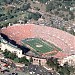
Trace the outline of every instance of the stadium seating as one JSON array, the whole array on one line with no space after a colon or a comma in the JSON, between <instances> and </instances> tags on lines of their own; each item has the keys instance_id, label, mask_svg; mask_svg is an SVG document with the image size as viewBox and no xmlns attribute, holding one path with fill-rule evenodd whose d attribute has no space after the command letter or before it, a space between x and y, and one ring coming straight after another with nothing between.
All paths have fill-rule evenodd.
<instances>
[{"instance_id":1,"label":"stadium seating","mask_svg":"<svg viewBox=\"0 0 75 75\"><path fill-rule=\"evenodd\" d=\"M75 50L74 41L75 36L74 38L74 36L68 33L58 29L50 27L37 25L31 24L28 24L24 25L20 25L8 26L7 28L3 28L1 29L1 33L5 34L11 39L15 41L16 41L17 44L22 44L21 40L28 38L41 38L47 41L52 43L60 48L65 52L71 53L71 51Z\"/></svg>"}]
</instances>

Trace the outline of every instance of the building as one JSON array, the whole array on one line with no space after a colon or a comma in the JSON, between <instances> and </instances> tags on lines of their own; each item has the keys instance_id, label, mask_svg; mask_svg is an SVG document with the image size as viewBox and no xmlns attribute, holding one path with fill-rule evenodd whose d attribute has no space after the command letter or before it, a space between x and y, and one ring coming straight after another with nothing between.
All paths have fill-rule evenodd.
<instances>
[{"instance_id":1,"label":"building","mask_svg":"<svg viewBox=\"0 0 75 75\"><path fill-rule=\"evenodd\" d=\"M73 55L75 55L75 36L72 35L68 33L58 29L50 27L37 25L31 24L24 24L26 25L22 24L23 25L16 24L18 25L9 26L6 28L2 28L1 31L1 35L2 39L1 44L1 50L5 51L4 50L6 49L13 53L16 53L17 56L21 58L21 57L26 56L28 60L29 59L32 57L33 59L33 64L37 64L37 65L41 63L41 65L44 65L46 62L46 58L53 57L61 59L67 58L68 59L67 57ZM56 46L51 46L54 47L55 47L55 49L53 48L53 50L52 51L42 52L32 48L32 46L31 46L24 41L23 43L24 38L26 41L33 40L35 38L40 38L44 40L42 40L43 42L48 41L46 42L47 46L48 44L47 42L54 44ZM39 46L36 46L38 44L35 45L37 48L38 49L40 48L38 47L43 48L41 47L44 46L44 45L37 47ZM24 44L26 44L25 46L28 48L23 47ZM25 53L25 52L29 52L30 53ZM59 48L62 50L57 49ZM12 43L13 41L13 45Z\"/></svg>"}]
</instances>

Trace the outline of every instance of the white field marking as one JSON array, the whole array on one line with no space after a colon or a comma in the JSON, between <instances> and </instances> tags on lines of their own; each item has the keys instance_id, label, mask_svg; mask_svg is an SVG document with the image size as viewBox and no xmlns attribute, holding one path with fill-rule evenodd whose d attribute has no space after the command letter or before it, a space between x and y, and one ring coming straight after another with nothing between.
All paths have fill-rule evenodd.
<instances>
[{"instance_id":1,"label":"white field marking","mask_svg":"<svg viewBox=\"0 0 75 75\"><path fill-rule=\"evenodd\" d=\"M43 45L39 44L37 45L35 46L37 47L43 47Z\"/></svg>"}]
</instances>

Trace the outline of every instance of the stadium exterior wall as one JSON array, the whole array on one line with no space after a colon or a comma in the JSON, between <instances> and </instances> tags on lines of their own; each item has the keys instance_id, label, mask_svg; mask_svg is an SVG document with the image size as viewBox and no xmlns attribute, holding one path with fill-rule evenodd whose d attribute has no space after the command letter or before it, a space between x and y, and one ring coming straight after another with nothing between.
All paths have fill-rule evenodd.
<instances>
[{"instance_id":1,"label":"stadium exterior wall","mask_svg":"<svg viewBox=\"0 0 75 75\"><path fill-rule=\"evenodd\" d=\"M45 65L47 61L45 58L42 58L32 57L33 61L33 64L36 65ZM32 56L27 56L26 54L26 57L29 61L31 57Z\"/></svg>"},{"instance_id":2,"label":"stadium exterior wall","mask_svg":"<svg viewBox=\"0 0 75 75\"><path fill-rule=\"evenodd\" d=\"M65 58L62 59L60 63L61 66L63 66L65 62L66 64L66 62L71 66L75 66L75 55L70 55L72 56L69 56Z\"/></svg>"},{"instance_id":3,"label":"stadium exterior wall","mask_svg":"<svg viewBox=\"0 0 75 75\"><path fill-rule=\"evenodd\" d=\"M19 58L23 57L22 50L16 49L18 48L11 47L11 46L7 44L1 43L1 50L5 51L6 49L12 53L16 53L16 54Z\"/></svg>"}]
</instances>

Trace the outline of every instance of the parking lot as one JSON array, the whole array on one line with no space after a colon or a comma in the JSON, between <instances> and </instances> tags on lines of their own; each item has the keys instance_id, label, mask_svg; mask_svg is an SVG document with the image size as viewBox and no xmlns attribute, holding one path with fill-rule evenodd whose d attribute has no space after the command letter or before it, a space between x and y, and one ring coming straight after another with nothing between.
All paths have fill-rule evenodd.
<instances>
[{"instance_id":1,"label":"parking lot","mask_svg":"<svg viewBox=\"0 0 75 75\"><path fill-rule=\"evenodd\" d=\"M33 65L31 65L27 68L29 69L29 73L33 75L52 75L50 71L49 73L46 69L41 66Z\"/></svg>"}]
</instances>

